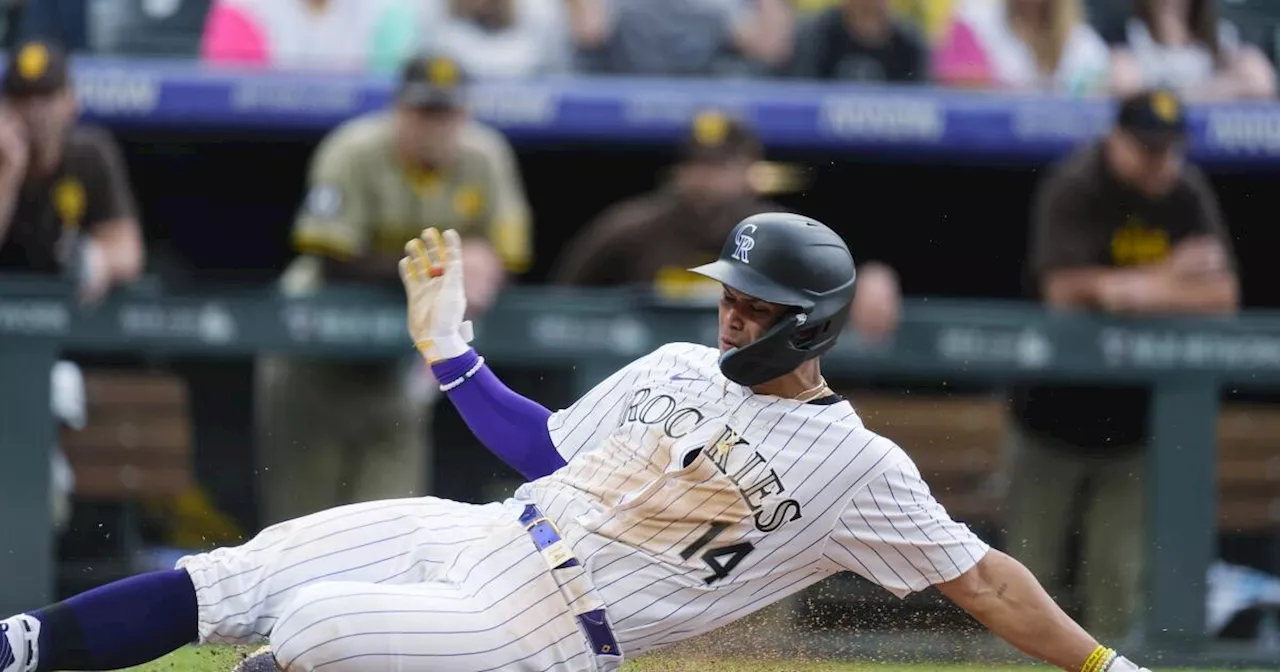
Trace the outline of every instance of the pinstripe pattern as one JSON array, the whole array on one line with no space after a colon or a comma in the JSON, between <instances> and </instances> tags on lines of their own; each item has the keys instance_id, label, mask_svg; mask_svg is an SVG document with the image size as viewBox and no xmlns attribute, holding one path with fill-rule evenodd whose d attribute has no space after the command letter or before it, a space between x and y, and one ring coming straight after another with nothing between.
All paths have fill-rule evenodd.
<instances>
[{"instance_id":1,"label":"pinstripe pattern","mask_svg":"<svg viewBox=\"0 0 1280 672\"><path fill-rule=\"evenodd\" d=\"M453 670L596 670L596 665L558 583L517 521L520 506L516 501L480 506L423 498L370 503L338 508L271 527L243 546L185 558L178 564L189 571L197 588L201 639L205 642L248 643L269 635L278 659L292 670L354 671L367 669L440 671Z\"/></svg>"},{"instance_id":2,"label":"pinstripe pattern","mask_svg":"<svg viewBox=\"0 0 1280 672\"><path fill-rule=\"evenodd\" d=\"M568 464L553 474L524 485L505 503L477 506L427 498L347 506L268 528L246 545L183 559L198 590L201 641L242 643L269 636L280 660L299 670L604 670L621 661L590 653L569 600L602 598L622 652L633 657L725 625L839 571L854 571L900 596L955 577L979 562L988 546L942 511L907 455L891 441L868 430L848 403L812 404L754 394L720 375L716 350L693 344L669 344L623 368L547 422L551 438ZM551 573L517 519L526 502L534 502L562 533L595 590L583 599L583 585L570 590L565 568Z\"/></svg>"},{"instance_id":3,"label":"pinstripe pattern","mask_svg":"<svg viewBox=\"0 0 1280 672\"><path fill-rule=\"evenodd\" d=\"M568 465L556 473L522 487L515 496L532 500L559 523L588 569L607 606L621 647L631 657L715 629L840 571L854 571L900 595L955 577L975 564L988 548L964 526L953 522L934 501L910 459L894 443L866 429L848 402L820 405L759 396L723 378L717 369L718 351L696 344L669 344L616 373L569 408L553 415L547 427ZM669 420L682 409L696 409L699 424L677 423L675 433ZM726 430L744 442L721 454L716 446ZM704 552L740 550L713 557L721 569L709 565ZM688 551L714 529L717 533L704 545Z\"/></svg>"}]
</instances>

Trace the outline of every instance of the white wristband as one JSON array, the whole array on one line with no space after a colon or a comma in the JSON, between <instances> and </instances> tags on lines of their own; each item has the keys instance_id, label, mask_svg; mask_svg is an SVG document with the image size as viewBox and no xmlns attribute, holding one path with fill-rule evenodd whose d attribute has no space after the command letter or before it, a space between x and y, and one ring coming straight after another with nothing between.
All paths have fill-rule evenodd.
<instances>
[{"instance_id":1,"label":"white wristband","mask_svg":"<svg viewBox=\"0 0 1280 672\"><path fill-rule=\"evenodd\" d=\"M446 392L456 388L474 376L485 365L485 360L483 356L478 356L476 362L468 371L458 378L452 381L440 385L441 391Z\"/></svg>"}]
</instances>

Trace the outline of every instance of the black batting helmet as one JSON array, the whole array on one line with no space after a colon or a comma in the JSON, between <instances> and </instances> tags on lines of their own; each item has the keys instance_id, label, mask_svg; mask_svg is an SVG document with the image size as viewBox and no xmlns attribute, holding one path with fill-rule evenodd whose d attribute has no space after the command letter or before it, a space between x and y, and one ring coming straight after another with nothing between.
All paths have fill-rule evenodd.
<instances>
[{"instance_id":1,"label":"black batting helmet","mask_svg":"<svg viewBox=\"0 0 1280 672\"><path fill-rule=\"evenodd\" d=\"M842 238L822 223L807 217L786 213L764 213L745 218L731 232L717 261L690 270L715 280L737 291L768 302L785 306L789 309L768 331L748 345L730 350L721 356L720 369L729 380L748 386L760 384L791 372L804 362L820 356L834 346L847 321L854 290L856 272L852 257Z\"/></svg>"}]
</instances>

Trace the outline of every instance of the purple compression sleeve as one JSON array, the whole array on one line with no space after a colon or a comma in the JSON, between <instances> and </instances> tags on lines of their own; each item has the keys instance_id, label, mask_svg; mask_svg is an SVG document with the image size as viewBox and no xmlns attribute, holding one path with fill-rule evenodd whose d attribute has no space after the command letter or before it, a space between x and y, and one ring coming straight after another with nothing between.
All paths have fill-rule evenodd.
<instances>
[{"instance_id":1,"label":"purple compression sleeve","mask_svg":"<svg viewBox=\"0 0 1280 672\"><path fill-rule=\"evenodd\" d=\"M566 464L550 438L547 422L551 412L541 405L511 390L484 364L469 379L446 393L474 435L493 453L531 481L549 474ZM464 355L432 364L432 371L442 385L457 381L477 366L480 356L471 348Z\"/></svg>"}]
</instances>

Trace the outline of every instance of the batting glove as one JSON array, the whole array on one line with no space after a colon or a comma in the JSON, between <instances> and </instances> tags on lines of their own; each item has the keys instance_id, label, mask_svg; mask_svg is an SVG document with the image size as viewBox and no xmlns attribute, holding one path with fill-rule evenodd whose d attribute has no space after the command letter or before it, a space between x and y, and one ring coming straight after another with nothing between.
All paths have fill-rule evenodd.
<instances>
[{"instance_id":1,"label":"batting glove","mask_svg":"<svg viewBox=\"0 0 1280 672\"><path fill-rule=\"evenodd\" d=\"M406 256L399 262L399 272L406 291L408 330L418 349L429 364L466 354L473 336L472 323L464 319L466 304L461 257L461 239L456 231L448 230L441 234L436 228L429 228L405 245Z\"/></svg>"},{"instance_id":2,"label":"batting glove","mask_svg":"<svg viewBox=\"0 0 1280 672\"><path fill-rule=\"evenodd\" d=\"M1106 667L1107 672L1151 672L1151 671L1132 662L1122 656L1117 656L1107 669Z\"/></svg>"}]
</instances>

